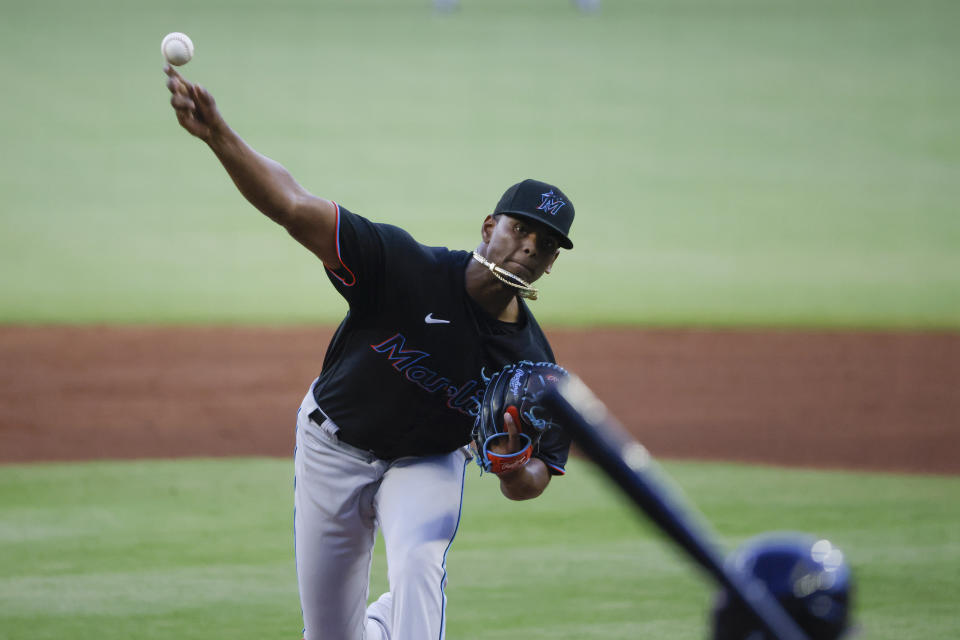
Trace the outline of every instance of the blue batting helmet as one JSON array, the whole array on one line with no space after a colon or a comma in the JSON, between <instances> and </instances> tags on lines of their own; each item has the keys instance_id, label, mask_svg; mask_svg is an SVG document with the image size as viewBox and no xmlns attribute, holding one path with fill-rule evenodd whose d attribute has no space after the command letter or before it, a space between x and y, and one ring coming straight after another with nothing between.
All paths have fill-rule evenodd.
<instances>
[{"instance_id":1,"label":"blue batting helmet","mask_svg":"<svg viewBox=\"0 0 960 640\"><path fill-rule=\"evenodd\" d=\"M728 557L727 562L732 569L762 581L771 594L811 640L837 640L849 629L853 590L852 575L841 551L828 541L797 533L767 533L749 540ZM772 640L760 624L740 601L725 591L721 591L717 596L713 610L713 640Z\"/></svg>"}]
</instances>

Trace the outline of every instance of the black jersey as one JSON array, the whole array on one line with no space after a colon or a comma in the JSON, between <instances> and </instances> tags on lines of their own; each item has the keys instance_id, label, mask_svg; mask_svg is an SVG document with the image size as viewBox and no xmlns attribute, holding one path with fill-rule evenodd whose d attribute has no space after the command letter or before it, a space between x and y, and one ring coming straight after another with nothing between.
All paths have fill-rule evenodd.
<instances>
[{"instance_id":1,"label":"black jersey","mask_svg":"<svg viewBox=\"0 0 960 640\"><path fill-rule=\"evenodd\" d=\"M484 379L507 364L523 360L556 362L549 343L522 299L519 323L505 323L488 316L467 294L464 275L472 253L419 244L404 230L391 225L378 224L338 207L337 240L340 268L326 271L333 284L349 304L349 311L331 340L314 393L319 408L339 427L342 440L385 459L446 453L468 443L484 390ZM563 474L571 440L560 428L546 431L536 453L554 474Z\"/></svg>"}]
</instances>

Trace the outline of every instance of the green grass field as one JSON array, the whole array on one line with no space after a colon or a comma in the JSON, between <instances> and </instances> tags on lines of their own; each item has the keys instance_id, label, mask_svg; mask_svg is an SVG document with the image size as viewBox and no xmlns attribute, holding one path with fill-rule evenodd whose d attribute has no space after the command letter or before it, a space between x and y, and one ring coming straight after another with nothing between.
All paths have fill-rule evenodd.
<instances>
[{"instance_id":1,"label":"green grass field","mask_svg":"<svg viewBox=\"0 0 960 640\"><path fill-rule=\"evenodd\" d=\"M580 15L567 0L463 0L461 12L434 16L428 0L337 0L259 2L0 0L0 72L7 88L0 106L0 323L172 322L285 323L338 321L345 308L327 284L317 262L242 200L211 154L179 129L167 103L158 44L166 32L179 29L193 36L198 52L184 73L214 91L228 120L260 150L284 163L311 190L377 220L406 225L424 242L472 249L480 223L506 186L523 177L541 177L561 184L577 204L576 245L544 282L538 314L548 324L813 325L847 327L960 327L960 80L953 67L960 56L960 5L952 0L643 1L607 0L599 15Z\"/></svg>"},{"instance_id":2,"label":"green grass field","mask_svg":"<svg viewBox=\"0 0 960 640\"><path fill-rule=\"evenodd\" d=\"M237 459L0 466L0 636L11 640L219 638L298 638L300 621L292 549L292 460ZM569 476L557 480L543 497L529 504L511 503L501 497L495 481L471 465L462 524L449 559L449 637L477 640L511 637L568 639L703 638L711 590L694 568L626 504L586 462L573 461ZM960 632L960 621L955 614L956 569L960 560L960 479L773 469L722 464L670 463L664 467L719 534L726 549L761 530L796 529L821 533L843 547L859 581L857 618L871 640L955 638ZM384 559L376 556L372 590L385 589Z\"/></svg>"},{"instance_id":3,"label":"green grass field","mask_svg":"<svg viewBox=\"0 0 960 640\"><path fill-rule=\"evenodd\" d=\"M128 1L0 0L0 324L171 323L335 323L346 311L315 259L244 202L210 153L179 128L168 106L158 43L167 31L187 31L198 47L184 74L212 90L229 122L259 150L284 163L307 188L373 219L403 225L424 242L472 249L481 220L509 184L529 176L557 182L576 202L575 250L562 256L534 308L543 325L678 325L960 329L960 75L960 4L952 0L716 0L606 0L599 15L581 16L568 0L465 0L456 15L433 15L429 0ZM292 551L292 462L256 459L0 466L0 640L249 638L299 638L300 618ZM574 461L570 474L532 504L502 500L492 480L469 473L467 508L451 560L449 637L468 640L523 639L703 639L710 590L694 569L608 488L586 463ZM666 467L719 532L727 548L762 530L796 529L821 533L845 548L860 581L857 616L870 639L957 638L960 620L953 610L960 563L960 479L790 470L718 464L669 463ZM385 589L383 558L377 558L373 590Z\"/></svg>"}]
</instances>

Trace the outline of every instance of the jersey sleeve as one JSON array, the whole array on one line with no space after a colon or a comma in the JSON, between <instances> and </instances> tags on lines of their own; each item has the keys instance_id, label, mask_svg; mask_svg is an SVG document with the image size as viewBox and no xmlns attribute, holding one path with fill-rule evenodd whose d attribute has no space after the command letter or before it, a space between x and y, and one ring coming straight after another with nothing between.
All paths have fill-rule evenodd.
<instances>
[{"instance_id":1,"label":"jersey sleeve","mask_svg":"<svg viewBox=\"0 0 960 640\"><path fill-rule=\"evenodd\" d=\"M391 273L391 263L396 264L398 256L416 251L420 246L405 231L391 225L374 223L362 216L353 213L337 204L336 246L339 265L333 269L327 267L327 276L333 285L355 311L376 310L377 305L382 303L387 273Z\"/></svg>"}]
</instances>

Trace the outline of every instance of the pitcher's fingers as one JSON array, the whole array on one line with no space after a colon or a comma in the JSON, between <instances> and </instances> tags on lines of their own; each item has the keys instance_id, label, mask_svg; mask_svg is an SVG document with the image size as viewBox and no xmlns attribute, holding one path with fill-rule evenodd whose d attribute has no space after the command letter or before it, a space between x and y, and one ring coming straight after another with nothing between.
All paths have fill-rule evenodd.
<instances>
[{"instance_id":1,"label":"pitcher's fingers","mask_svg":"<svg viewBox=\"0 0 960 640\"><path fill-rule=\"evenodd\" d=\"M190 111L178 109L176 112L177 119L181 126L182 126L189 131L194 121L193 117Z\"/></svg>"},{"instance_id":2,"label":"pitcher's fingers","mask_svg":"<svg viewBox=\"0 0 960 640\"><path fill-rule=\"evenodd\" d=\"M172 65L166 64L163 69L166 75L171 78L176 78L183 82L186 82L184 78L180 74Z\"/></svg>"},{"instance_id":3,"label":"pitcher's fingers","mask_svg":"<svg viewBox=\"0 0 960 640\"><path fill-rule=\"evenodd\" d=\"M185 110L177 110L176 112L178 120L182 127L194 136L202 136L204 131L204 125L196 119L193 112Z\"/></svg>"},{"instance_id":4,"label":"pitcher's fingers","mask_svg":"<svg viewBox=\"0 0 960 640\"><path fill-rule=\"evenodd\" d=\"M198 104L203 114L210 115L216 110L216 103L213 97L207 89L201 85L194 85L195 89L193 97Z\"/></svg>"},{"instance_id":5,"label":"pitcher's fingers","mask_svg":"<svg viewBox=\"0 0 960 640\"><path fill-rule=\"evenodd\" d=\"M193 100L184 94L174 93L171 97L170 102L174 109L181 110L193 110L197 107Z\"/></svg>"},{"instance_id":6,"label":"pitcher's fingers","mask_svg":"<svg viewBox=\"0 0 960 640\"><path fill-rule=\"evenodd\" d=\"M173 93L178 93L190 96L192 84L186 80L170 65L166 65L164 70L168 77L167 84L168 89Z\"/></svg>"},{"instance_id":7,"label":"pitcher's fingers","mask_svg":"<svg viewBox=\"0 0 960 640\"><path fill-rule=\"evenodd\" d=\"M190 94L197 106L198 110L201 114L208 114L210 110L212 99L209 93L200 85L192 85Z\"/></svg>"},{"instance_id":8,"label":"pitcher's fingers","mask_svg":"<svg viewBox=\"0 0 960 640\"><path fill-rule=\"evenodd\" d=\"M513 414L517 410L513 407L508 407L504 415L504 429L508 435L508 448L509 452L516 452L519 448L519 441L518 434L519 430L514 418Z\"/></svg>"},{"instance_id":9,"label":"pitcher's fingers","mask_svg":"<svg viewBox=\"0 0 960 640\"><path fill-rule=\"evenodd\" d=\"M167 81L166 86L171 93L177 95L189 95L189 85L184 83L181 79L170 77Z\"/></svg>"}]
</instances>

